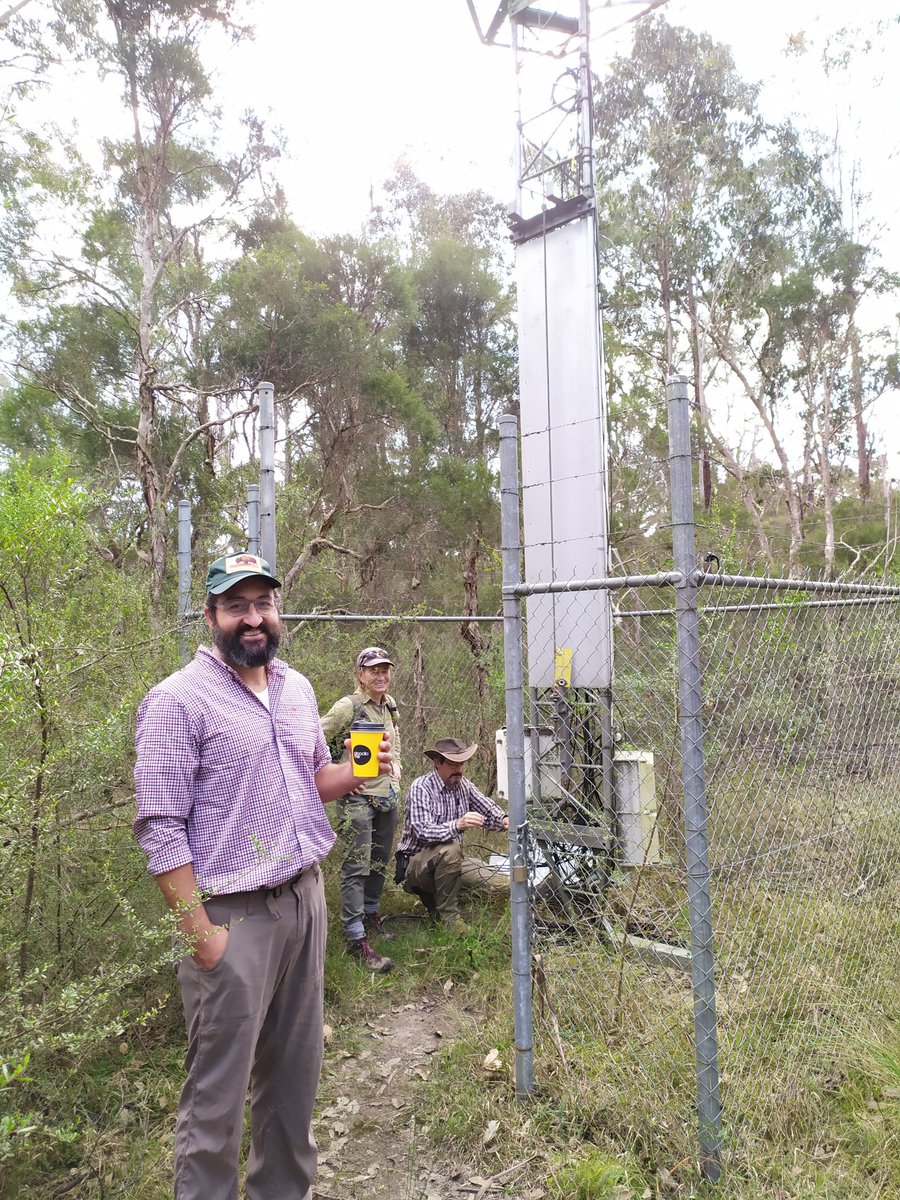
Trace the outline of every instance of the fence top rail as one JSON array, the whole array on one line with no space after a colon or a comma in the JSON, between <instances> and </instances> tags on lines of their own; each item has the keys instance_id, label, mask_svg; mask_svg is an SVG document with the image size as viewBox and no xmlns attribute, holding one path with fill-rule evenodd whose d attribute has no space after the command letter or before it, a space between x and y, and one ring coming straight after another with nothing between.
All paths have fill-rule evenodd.
<instances>
[{"instance_id":1,"label":"fence top rail","mask_svg":"<svg viewBox=\"0 0 900 1200\"><path fill-rule=\"evenodd\" d=\"M340 614L318 613L279 613L282 622L323 622L364 623L378 622L395 623L453 623L478 622L503 624L503 615L409 615L387 614ZM204 614L200 611L192 611L183 615L185 620L199 620Z\"/></svg>"},{"instance_id":2,"label":"fence top rail","mask_svg":"<svg viewBox=\"0 0 900 1200\"><path fill-rule=\"evenodd\" d=\"M547 583L521 583L504 586L502 590L504 596L523 596L597 590L620 590L634 587L667 585L676 586L683 583L683 575L676 571L619 577L601 577L583 580L554 581Z\"/></svg>"},{"instance_id":3,"label":"fence top rail","mask_svg":"<svg viewBox=\"0 0 900 1200\"><path fill-rule=\"evenodd\" d=\"M707 617L739 612L756 613L769 611L783 613L792 609L798 612L814 609L832 609L846 607L860 608L864 606L900 603L900 596L863 596L851 598L827 599L809 599L800 604L786 605L777 601L698 605L698 612L701 617ZM677 611L674 607L664 608L630 609L616 609L613 614L616 619L640 619L659 616L675 617Z\"/></svg>"},{"instance_id":4,"label":"fence top rail","mask_svg":"<svg viewBox=\"0 0 900 1200\"><path fill-rule=\"evenodd\" d=\"M834 595L850 595L900 597L900 586L869 583L857 583L834 581L804 580L721 574L716 574L699 571L692 576L692 582L699 586L709 584L717 586L748 588L763 590L785 590L814 593L828 593Z\"/></svg>"},{"instance_id":5,"label":"fence top rail","mask_svg":"<svg viewBox=\"0 0 900 1200\"><path fill-rule=\"evenodd\" d=\"M786 591L826 594L833 596L857 596L865 598L900 598L900 586L875 584L718 574L698 570L692 573L687 582L694 587L709 585L759 590ZM564 580L541 583L521 582L504 586L502 592L504 596L524 596L598 590L617 590L653 586L683 586L686 580L680 571L672 571L641 575Z\"/></svg>"}]
</instances>

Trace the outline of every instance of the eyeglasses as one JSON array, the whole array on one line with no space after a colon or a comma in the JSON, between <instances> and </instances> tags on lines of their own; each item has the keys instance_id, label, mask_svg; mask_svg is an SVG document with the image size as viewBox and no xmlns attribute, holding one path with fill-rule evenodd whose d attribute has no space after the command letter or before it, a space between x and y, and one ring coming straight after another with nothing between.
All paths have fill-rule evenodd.
<instances>
[{"instance_id":1,"label":"eyeglasses","mask_svg":"<svg viewBox=\"0 0 900 1200\"><path fill-rule=\"evenodd\" d=\"M216 607L220 608L229 616L238 617L247 615L252 606L260 616L269 616L277 610L277 603L273 596L264 596L254 600L239 598L233 598L217 602Z\"/></svg>"}]
</instances>

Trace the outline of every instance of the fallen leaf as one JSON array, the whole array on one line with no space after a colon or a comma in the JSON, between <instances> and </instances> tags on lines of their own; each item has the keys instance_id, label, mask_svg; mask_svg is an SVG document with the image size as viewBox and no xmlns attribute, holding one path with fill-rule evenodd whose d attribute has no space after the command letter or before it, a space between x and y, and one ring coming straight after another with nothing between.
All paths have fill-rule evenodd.
<instances>
[{"instance_id":1,"label":"fallen leaf","mask_svg":"<svg viewBox=\"0 0 900 1200\"><path fill-rule=\"evenodd\" d=\"M500 1127L500 1121L493 1118L487 1125L482 1140L482 1144L486 1147L490 1145L495 1139Z\"/></svg>"},{"instance_id":2,"label":"fallen leaf","mask_svg":"<svg viewBox=\"0 0 900 1200\"><path fill-rule=\"evenodd\" d=\"M502 1071L503 1065L499 1050L493 1048L488 1053L484 1059L482 1065L482 1069L489 1072L497 1072Z\"/></svg>"}]
</instances>

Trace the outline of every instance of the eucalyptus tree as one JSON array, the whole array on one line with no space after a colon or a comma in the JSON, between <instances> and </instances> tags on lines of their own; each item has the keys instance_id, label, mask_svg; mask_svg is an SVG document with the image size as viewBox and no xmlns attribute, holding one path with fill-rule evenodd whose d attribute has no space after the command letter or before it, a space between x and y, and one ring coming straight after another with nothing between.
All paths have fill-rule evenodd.
<instances>
[{"instance_id":1,"label":"eucalyptus tree","mask_svg":"<svg viewBox=\"0 0 900 1200\"><path fill-rule=\"evenodd\" d=\"M211 470L218 442L237 415L232 410L210 412L210 398L237 393L234 379L209 380L199 356L222 229L241 212L260 168L274 154L257 119L245 116L241 145L232 155L222 151L220 114L203 57L213 36L227 43L238 43L249 31L237 22L239 0L57 0L54 30L60 43L109 82L118 81L121 109L110 122L123 128L102 141L104 164L75 249L38 247L18 279L18 296L39 314L20 326L18 365L26 387L34 389L78 431L102 438L114 459L137 483L146 515L145 541L154 601L161 599L168 546L167 506L180 487L189 487L185 466L196 447ZM73 379L79 330L87 334L83 363Z\"/></svg>"},{"instance_id":2,"label":"eucalyptus tree","mask_svg":"<svg viewBox=\"0 0 900 1200\"><path fill-rule=\"evenodd\" d=\"M316 241L304 235L278 206L260 213L237 235L245 252L219 282L220 308L209 334L212 366L220 373L249 381L265 376L275 386L282 483L279 505L284 586L306 590L314 577L333 595L373 586L375 549L366 513L379 513L378 529L385 533L393 521L397 482L409 465L397 451L416 420L415 406L397 375L399 338L411 318L413 299L407 270L384 238L340 236ZM309 569L316 559L316 567L335 566L330 584Z\"/></svg>"},{"instance_id":3,"label":"eucalyptus tree","mask_svg":"<svg viewBox=\"0 0 900 1200\"><path fill-rule=\"evenodd\" d=\"M598 164L602 270L608 298L609 319L631 366L618 374L626 380L645 376L654 363L658 390L666 373L689 363L697 386L701 460L715 460L734 480L750 520L757 552L772 566L769 496L757 486L760 465L774 459L789 526L788 571L798 572L810 505L825 505L827 527L836 496L831 461L847 428L848 412L833 407L855 387L855 413L860 414L862 394L876 386L877 366L867 362L853 334L860 298L889 280L874 273L871 247L854 246L843 225L840 204L829 185L822 154L788 123L766 123L757 110L758 89L739 78L729 51L708 38L655 19L638 26L631 55L614 61L597 94ZM749 451L734 443L734 409L748 400L764 442L754 436ZM817 302L791 303L797 290L812 287ZM712 471L703 469L704 500L711 502ZM825 539L829 571L833 568L833 537Z\"/></svg>"},{"instance_id":4,"label":"eucalyptus tree","mask_svg":"<svg viewBox=\"0 0 900 1200\"><path fill-rule=\"evenodd\" d=\"M736 240L729 223L751 184L747 159L764 141L765 126L757 110L758 89L740 78L728 48L657 17L638 24L631 53L613 60L596 96L598 198L601 230L600 253L611 323L618 341L635 359L632 374L649 375L660 392L665 376L690 364L699 399L703 497L708 509L712 496L711 454L736 478L762 546L766 538L740 459L726 439L717 435L708 411L706 385L715 368L706 358L706 341L701 334L698 293L721 274Z\"/></svg>"}]
</instances>

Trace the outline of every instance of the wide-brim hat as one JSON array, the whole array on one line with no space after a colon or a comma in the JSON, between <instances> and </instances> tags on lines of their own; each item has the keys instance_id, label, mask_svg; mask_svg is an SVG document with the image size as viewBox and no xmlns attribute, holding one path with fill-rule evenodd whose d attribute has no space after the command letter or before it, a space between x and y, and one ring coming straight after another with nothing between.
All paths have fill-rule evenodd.
<instances>
[{"instance_id":1,"label":"wide-brim hat","mask_svg":"<svg viewBox=\"0 0 900 1200\"><path fill-rule=\"evenodd\" d=\"M356 661L356 669L382 664L393 666L394 664L387 652L381 648L377 647L367 647L360 652Z\"/></svg>"},{"instance_id":2,"label":"wide-brim hat","mask_svg":"<svg viewBox=\"0 0 900 1200\"><path fill-rule=\"evenodd\" d=\"M268 580L276 587L281 587L281 582L274 575L268 562L260 557L250 553L236 553L219 558L212 563L207 574L206 587L207 593L215 595L221 594L247 578L262 578Z\"/></svg>"},{"instance_id":3,"label":"wide-brim hat","mask_svg":"<svg viewBox=\"0 0 900 1200\"><path fill-rule=\"evenodd\" d=\"M478 748L477 743L466 744L454 738L436 740L433 747L424 750L424 754L433 760L439 757L455 763L462 763L467 761L474 755Z\"/></svg>"}]
</instances>

